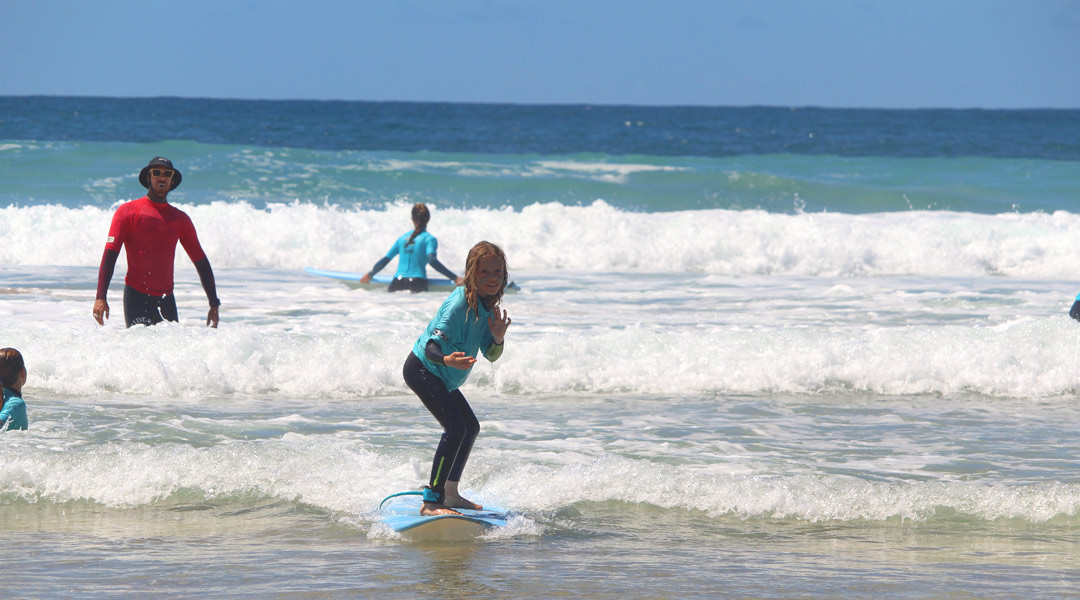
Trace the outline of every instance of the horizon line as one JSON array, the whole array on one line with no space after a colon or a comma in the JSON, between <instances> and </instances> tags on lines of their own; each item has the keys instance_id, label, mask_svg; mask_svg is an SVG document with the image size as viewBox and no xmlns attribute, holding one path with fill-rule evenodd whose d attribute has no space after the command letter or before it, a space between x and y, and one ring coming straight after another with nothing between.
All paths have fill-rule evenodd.
<instances>
[{"instance_id":1,"label":"horizon line","mask_svg":"<svg viewBox=\"0 0 1080 600\"><path fill-rule=\"evenodd\" d=\"M165 95L127 96L109 96L90 94L0 94L0 98L60 98L134 100L188 100L238 102L307 102L338 103L405 104L508 106L557 107L647 108L714 108L812 110L903 111L1069 111L1080 110L1080 106L1076 107L1033 106L1026 107L936 106L904 107L874 106L834 106L814 104L714 104L688 103L654 104L590 102L548 102L435 100L369 99L274 98L255 98Z\"/></svg>"}]
</instances>

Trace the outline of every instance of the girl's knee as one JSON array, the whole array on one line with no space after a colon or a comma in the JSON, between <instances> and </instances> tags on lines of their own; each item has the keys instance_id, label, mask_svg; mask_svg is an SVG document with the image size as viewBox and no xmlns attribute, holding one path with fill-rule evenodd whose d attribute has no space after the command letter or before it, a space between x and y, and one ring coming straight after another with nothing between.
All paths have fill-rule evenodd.
<instances>
[{"instance_id":1,"label":"girl's knee","mask_svg":"<svg viewBox=\"0 0 1080 600\"><path fill-rule=\"evenodd\" d=\"M468 420L460 419L451 419L445 424L444 431L447 436L453 439L459 439L474 438L478 432L478 427L474 430Z\"/></svg>"}]
</instances>

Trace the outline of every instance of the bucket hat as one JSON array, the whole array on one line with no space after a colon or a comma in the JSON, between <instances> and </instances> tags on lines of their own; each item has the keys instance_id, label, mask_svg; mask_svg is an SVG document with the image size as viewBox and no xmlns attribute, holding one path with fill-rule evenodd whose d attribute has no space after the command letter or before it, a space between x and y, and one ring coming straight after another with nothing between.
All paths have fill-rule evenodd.
<instances>
[{"instance_id":1,"label":"bucket hat","mask_svg":"<svg viewBox=\"0 0 1080 600\"><path fill-rule=\"evenodd\" d=\"M147 166L142 169L139 175L139 181L145 188L149 189L150 185L149 178L149 171L153 168L158 167L170 169L174 171L170 190L175 189L180 185L182 178L181 172L175 168L170 160L163 157L157 156L150 160Z\"/></svg>"}]
</instances>

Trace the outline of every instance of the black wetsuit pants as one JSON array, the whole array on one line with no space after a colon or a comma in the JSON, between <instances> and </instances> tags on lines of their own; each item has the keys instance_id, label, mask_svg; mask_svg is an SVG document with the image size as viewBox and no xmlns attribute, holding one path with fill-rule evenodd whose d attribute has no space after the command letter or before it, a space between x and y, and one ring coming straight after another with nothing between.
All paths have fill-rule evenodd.
<instances>
[{"instance_id":1,"label":"black wetsuit pants","mask_svg":"<svg viewBox=\"0 0 1080 600\"><path fill-rule=\"evenodd\" d=\"M165 320L178 322L178 313L174 295L168 294L161 296L152 296L144 294L125 284L123 302L125 319L127 327L137 324L152 325L159 323Z\"/></svg>"},{"instance_id":2,"label":"black wetsuit pants","mask_svg":"<svg viewBox=\"0 0 1080 600\"><path fill-rule=\"evenodd\" d=\"M388 291L391 292L407 290L415 293L428 291L428 282L426 278L420 277L418 278L394 278L388 286Z\"/></svg>"},{"instance_id":3,"label":"black wetsuit pants","mask_svg":"<svg viewBox=\"0 0 1080 600\"><path fill-rule=\"evenodd\" d=\"M434 458L429 483L431 488L440 492L444 489L446 481L459 481L480 428L479 423L467 401L459 390L448 391L443 381L424 367L420 359L410 352L403 368L404 380L438 421L444 430Z\"/></svg>"}]
</instances>

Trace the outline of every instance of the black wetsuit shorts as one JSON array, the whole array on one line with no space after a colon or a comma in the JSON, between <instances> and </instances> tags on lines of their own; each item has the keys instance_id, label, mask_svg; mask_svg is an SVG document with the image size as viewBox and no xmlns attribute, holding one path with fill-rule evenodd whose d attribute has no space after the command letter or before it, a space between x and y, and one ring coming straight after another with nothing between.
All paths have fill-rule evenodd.
<instances>
[{"instance_id":1,"label":"black wetsuit shorts","mask_svg":"<svg viewBox=\"0 0 1080 600\"><path fill-rule=\"evenodd\" d=\"M142 293L129 286L125 285L123 302L125 319L128 328L135 324L154 325L165 320L178 322L178 313L174 295L170 294L159 296L153 296Z\"/></svg>"},{"instance_id":2,"label":"black wetsuit shorts","mask_svg":"<svg viewBox=\"0 0 1080 600\"><path fill-rule=\"evenodd\" d=\"M422 277L414 278L403 278L395 277L389 285L388 292L402 291L406 290L415 293L428 291L428 283L427 279Z\"/></svg>"}]
</instances>

